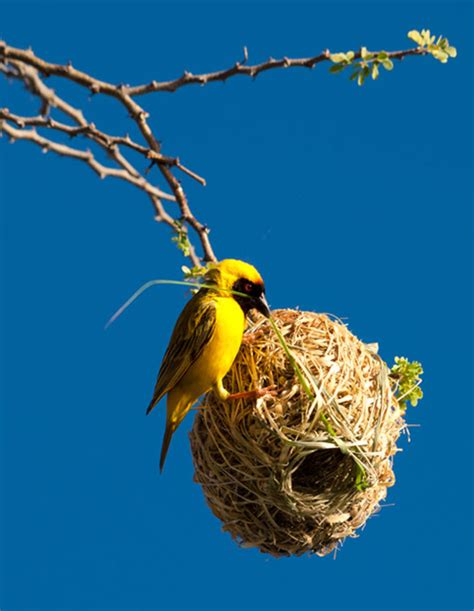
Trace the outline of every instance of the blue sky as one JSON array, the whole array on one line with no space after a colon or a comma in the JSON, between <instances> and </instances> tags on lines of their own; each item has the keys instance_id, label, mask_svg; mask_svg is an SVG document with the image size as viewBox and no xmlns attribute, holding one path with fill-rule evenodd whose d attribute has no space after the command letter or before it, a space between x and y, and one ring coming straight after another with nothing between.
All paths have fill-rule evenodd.
<instances>
[{"instance_id":1,"label":"blue sky","mask_svg":"<svg viewBox=\"0 0 474 611\"><path fill-rule=\"evenodd\" d=\"M425 27L448 37L458 50L458 58L444 66L430 58L410 58L362 88L322 66L313 71L281 71L263 75L254 82L242 79L142 98L166 154L175 155L208 179L207 188L183 179L195 214L211 227L213 244L219 257L237 257L255 263L264 277L272 307L299 307L344 317L353 332L366 342L379 341L382 356L389 362L398 354L422 361L425 369L423 402L409 413L411 444L404 438L395 465L397 484L388 492L387 507L367 524L359 539L347 541L336 557L276 559L236 547L209 511L198 486L194 484L187 432L193 419L189 416L173 440L163 477L157 470L165 410L144 415L170 331L187 295L179 288L155 288L106 333L103 328L108 317L137 286L152 278L179 278L182 261L165 228L153 222L149 201L132 187L111 179L102 182L81 163L46 155L27 143L0 142L1 251L1 448L1 607L19 607L376 609L471 609L471 408L469 399L471 303L472 90L472 12L470 3L201 3L1 4L0 36L14 46L31 46L40 55L57 62L73 60L74 65L110 81L137 83L230 66L248 45L251 62L284 55L295 57L359 47L397 49L410 45L405 33ZM50 84L80 103L97 124L120 133L130 128L129 120L112 100L81 98L75 87L51 79ZM0 104L20 113L35 114L36 103L17 86L0 81Z\"/></svg>"}]
</instances>

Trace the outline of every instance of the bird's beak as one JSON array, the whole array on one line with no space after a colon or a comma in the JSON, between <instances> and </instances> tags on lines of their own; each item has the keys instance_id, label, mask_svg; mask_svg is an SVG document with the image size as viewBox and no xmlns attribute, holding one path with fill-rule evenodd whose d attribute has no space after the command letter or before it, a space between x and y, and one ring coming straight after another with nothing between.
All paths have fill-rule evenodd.
<instances>
[{"instance_id":1,"label":"bird's beak","mask_svg":"<svg viewBox=\"0 0 474 611\"><path fill-rule=\"evenodd\" d=\"M255 309L256 309L266 317L269 318L270 316L270 309L268 304L264 293L262 293L262 294L259 298L254 301L254 305Z\"/></svg>"}]
</instances>

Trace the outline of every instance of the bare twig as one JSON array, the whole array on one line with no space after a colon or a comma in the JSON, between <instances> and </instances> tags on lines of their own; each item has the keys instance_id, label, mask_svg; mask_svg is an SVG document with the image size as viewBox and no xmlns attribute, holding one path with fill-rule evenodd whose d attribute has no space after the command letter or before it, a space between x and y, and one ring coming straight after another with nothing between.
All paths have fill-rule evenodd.
<instances>
[{"instance_id":1,"label":"bare twig","mask_svg":"<svg viewBox=\"0 0 474 611\"><path fill-rule=\"evenodd\" d=\"M80 160L86 163L97 173L100 178L113 177L119 178L129 182L153 196L162 199L174 200L174 198L166 193L144 181L140 175L133 176L129 171L106 166L96 160L92 152L88 150L77 149L48 139L38 134L35 129L18 129L11 126L7 121L3 120L1 109L0 111L0 130L6 133L12 142L19 140L26 140L32 142L41 148L45 153L49 151L55 152L59 155L69 157Z\"/></svg>"},{"instance_id":2,"label":"bare twig","mask_svg":"<svg viewBox=\"0 0 474 611\"><path fill-rule=\"evenodd\" d=\"M8 120L13 123L18 127L32 126L55 130L62 132L73 138L81 135L95 142L105 148L110 149L115 145L122 145L142 155L154 163L161 163L171 167L176 167L197 181L204 186L206 185L205 179L181 164L178 158L169 157L156 152L133 141L128 134L125 136L112 136L104 132L97 129L94 123L87 123L87 121L78 126L73 126L54 120L49 116L39 115L30 117L26 117L12 114L7 108L0 108L0 118ZM163 199L167 199L171 201L175 201L174 197L167 194L163 194Z\"/></svg>"}]
</instances>

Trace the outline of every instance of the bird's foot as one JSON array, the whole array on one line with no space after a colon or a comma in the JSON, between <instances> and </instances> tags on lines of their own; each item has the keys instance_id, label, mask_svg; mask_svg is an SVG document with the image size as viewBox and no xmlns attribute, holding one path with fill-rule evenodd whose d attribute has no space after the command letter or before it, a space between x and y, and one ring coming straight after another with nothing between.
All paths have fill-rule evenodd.
<instances>
[{"instance_id":1,"label":"bird's foot","mask_svg":"<svg viewBox=\"0 0 474 611\"><path fill-rule=\"evenodd\" d=\"M260 398L264 396L277 396L276 385L271 385L264 388L230 394L227 398L227 400L248 399L256 399Z\"/></svg>"}]
</instances>

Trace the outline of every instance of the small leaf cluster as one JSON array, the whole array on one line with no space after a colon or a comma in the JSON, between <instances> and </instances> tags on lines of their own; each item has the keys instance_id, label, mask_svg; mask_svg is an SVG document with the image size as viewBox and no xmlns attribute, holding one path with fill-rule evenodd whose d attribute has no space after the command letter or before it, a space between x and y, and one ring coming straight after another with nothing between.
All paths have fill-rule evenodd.
<instances>
[{"instance_id":1,"label":"small leaf cluster","mask_svg":"<svg viewBox=\"0 0 474 611\"><path fill-rule=\"evenodd\" d=\"M424 373L421 363L416 361L409 362L406 357L395 357L395 362L390 371L390 376L396 381L397 385L396 396L399 402L402 413L406 410L408 402L413 406L416 406L419 400L423 397L423 393L420 387L422 380L420 376Z\"/></svg>"},{"instance_id":2,"label":"small leaf cluster","mask_svg":"<svg viewBox=\"0 0 474 611\"><path fill-rule=\"evenodd\" d=\"M345 53L330 54L330 59L335 65L331 66L330 73L338 73L350 66L353 70L350 76L350 80L357 80L358 85L362 86L365 80L370 76L375 81L379 75L379 67L382 66L385 70L390 71L393 69L394 65L387 52L381 51L376 53L368 51L366 47L362 47L360 51L360 60L354 61L355 54L352 50Z\"/></svg>"},{"instance_id":3,"label":"small leaf cluster","mask_svg":"<svg viewBox=\"0 0 474 611\"><path fill-rule=\"evenodd\" d=\"M174 223L176 235L171 238L173 242L175 242L177 246L181 251L185 257L189 256L190 252L190 244L187 232L184 228L183 223L179 220L175 220Z\"/></svg>"},{"instance_id":4,"label":"small leaf cluster","mask_svg":"<svg viewBox=\"0 0 474 611\"><path fill-rule=\"evenodd\" d=\"M195 266L191 268L185 265L181 266L181 271L183 272L185 280L193 281L197 279L202 279L204 275L205 275L207 271L207 267L203 267Z\"/></svg>"},{"instance_id":5,"label":"small leaf cluster","mask_svg":"<svg viewBox=\"0 0 474 611\"><path fill-rule=\"evenodd\" d=\"M370 76L374 81L379 77L381 65L386 71L391 71L394 65L389 53L385 51L375 52L370 52L366 47L362 47L359 53L352 51L342 52L330 54L329 59L334 63L330 68L330 73L340 73L348 67L352 67L352 72L350 75L350 80L356 80L359 86L363 85L366 79ZM446 63L449 58L454 58L458 55L456 48L450 45L447 38L439 36L437 41L435 36L431 34L430 30L424 29L420 32L416 30L411 30L407 35L410 39L416 42L418 49L422 50L431 55L442 63ZM400 58L403 57L403 53L394 54Z\"/></svg>"},{"instance_id":6,"label":"small leaf cluster","mask_svg":"<svg viewBox=\"0 0 474 611\"><path fill-rule=\"evenodd\" d=\"M449 42L447 38L439 36L435 44L435 36L431 34L430 30L423 29L422 31L412 30L407 34L408 38L416 42L420 49L424 49L442 63L447 63L449 58L455 58L457 55L457 51L455 47L449 45Z\"/></svg>"}]
</instances>

